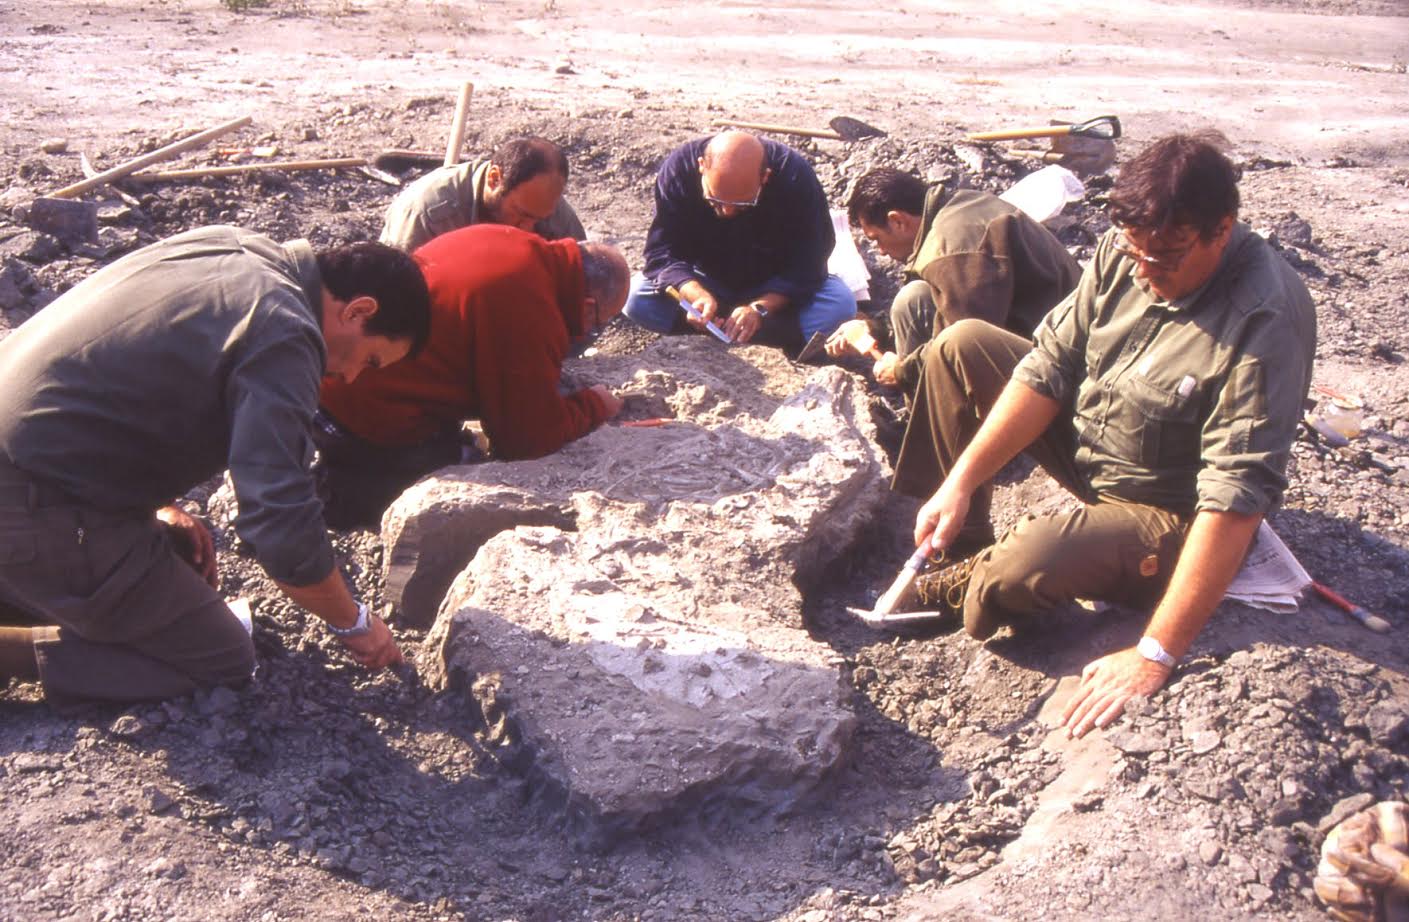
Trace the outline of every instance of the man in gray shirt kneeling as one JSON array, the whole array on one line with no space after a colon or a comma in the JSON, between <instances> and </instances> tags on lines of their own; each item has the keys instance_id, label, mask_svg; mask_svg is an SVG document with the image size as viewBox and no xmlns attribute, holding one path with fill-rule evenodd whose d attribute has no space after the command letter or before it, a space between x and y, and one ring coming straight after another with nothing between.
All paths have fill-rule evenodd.
<instances>
[{"instance_id":1,"label":"man in gray shirt kneeling","mask_svg":"<svg viewBox=\"0 0 1409 922\"><path fill-rule=\"evenodd\" d=\"M419 350L429 331L429 300L422 274L407 254L379 244L363 243L315 254L304 240L284 244L232 227L207 227L178 235L123 257L74 287L0 343L0 611L18 612L41 626L0 627L0 679L40 680L50 700L148 700L177 696L201 687L245 681L255 665L251 637L217 592L214 546L206 527L171 503L192 487L228 468L240 509L234 528L289 598L323 619L361 665L375 670L402 660L388 627L353 598L336 566L310 470L313 447L310 427L323 375L351 381L362 371L395 362Z\"/></svg>"}]
</instances>

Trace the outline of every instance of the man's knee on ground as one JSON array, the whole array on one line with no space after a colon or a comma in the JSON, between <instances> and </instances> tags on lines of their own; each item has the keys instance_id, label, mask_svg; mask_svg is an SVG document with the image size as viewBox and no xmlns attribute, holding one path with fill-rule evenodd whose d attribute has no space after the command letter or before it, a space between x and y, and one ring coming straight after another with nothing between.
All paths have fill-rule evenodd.
<instances>
[{"instance_id":1,"label":"man's knee on ground","mask_svg":"<svg viewBox=\"0 0 1409 922\"><path fill-rule=\"evenodd\" d=\"M222 686L239 686L249 681L255 671L256 663L256 655L252 637L239 627L243 636L233 641L211 664L209 669L202 675L192 677L195 682L203 687Z\"/></svg>"}]
</instances>

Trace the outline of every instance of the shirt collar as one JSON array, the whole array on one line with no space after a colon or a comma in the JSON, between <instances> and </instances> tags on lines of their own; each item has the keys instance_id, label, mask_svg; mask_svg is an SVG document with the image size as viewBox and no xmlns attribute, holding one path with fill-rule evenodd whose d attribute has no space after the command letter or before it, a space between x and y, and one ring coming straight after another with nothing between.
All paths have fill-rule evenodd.
<instances>
[{"instance_id":1,"label":"shirt collar","mask_svg":"<svg viewBox=\"0 0 1409 922\"><path fill-rule=\"evenodd\" d=\"M320 317L319 311L322 301L322 287L321 278L315 254L310 244L305 239L296 239L285 243L282 247L292 263L295 276L306 297L308 303L313 309L315 318Z\"/></svg>"}]
</instances>

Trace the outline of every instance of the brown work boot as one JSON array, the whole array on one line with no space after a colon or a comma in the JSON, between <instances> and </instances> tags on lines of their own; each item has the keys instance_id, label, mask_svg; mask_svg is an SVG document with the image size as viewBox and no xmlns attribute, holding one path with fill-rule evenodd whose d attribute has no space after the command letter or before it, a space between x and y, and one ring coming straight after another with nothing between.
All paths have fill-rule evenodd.
<instances>
[{"instance_id":1,"label":"brown work boot","mask_svg":"<svg viewBox=\"0 0 1409 922\"><path fill-rule=\"evenodd\" d=\"M915 586L922 608L935 610L956 618L962 617L964 602L970 576L980 548L953 562L947 563L941 560L939 568L922 574L917 578Z\"/></svg>"}]
</instances>

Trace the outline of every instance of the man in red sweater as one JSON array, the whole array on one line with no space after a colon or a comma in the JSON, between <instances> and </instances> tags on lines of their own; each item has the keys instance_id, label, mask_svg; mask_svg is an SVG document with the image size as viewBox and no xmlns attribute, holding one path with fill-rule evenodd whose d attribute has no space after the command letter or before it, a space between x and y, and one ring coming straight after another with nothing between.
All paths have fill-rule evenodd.
<instances>
[{"instance_id":1,"label":"man in red sweater","mask_svg":"<svg viewBox=\"0 0 1409 922\"><path fill-rule=\"evenodd\" d=\"M426 278L432 301L430 338L417 358L363 373L352 383L324 380L316 429L327 521L334 527L374 524L387 505L408 485L430 471L462 460L461 422L480 419L494 456L501 460L530 459L550 453L620 412L621 402L602 384L565 394L560 391L561 367L572 346L620 312L627 294L630 273L621 252L609 245L564 239L549 241L510 226L483 224L459 229L435 238L412 254Z\"/></svg>"}]
</instances>

